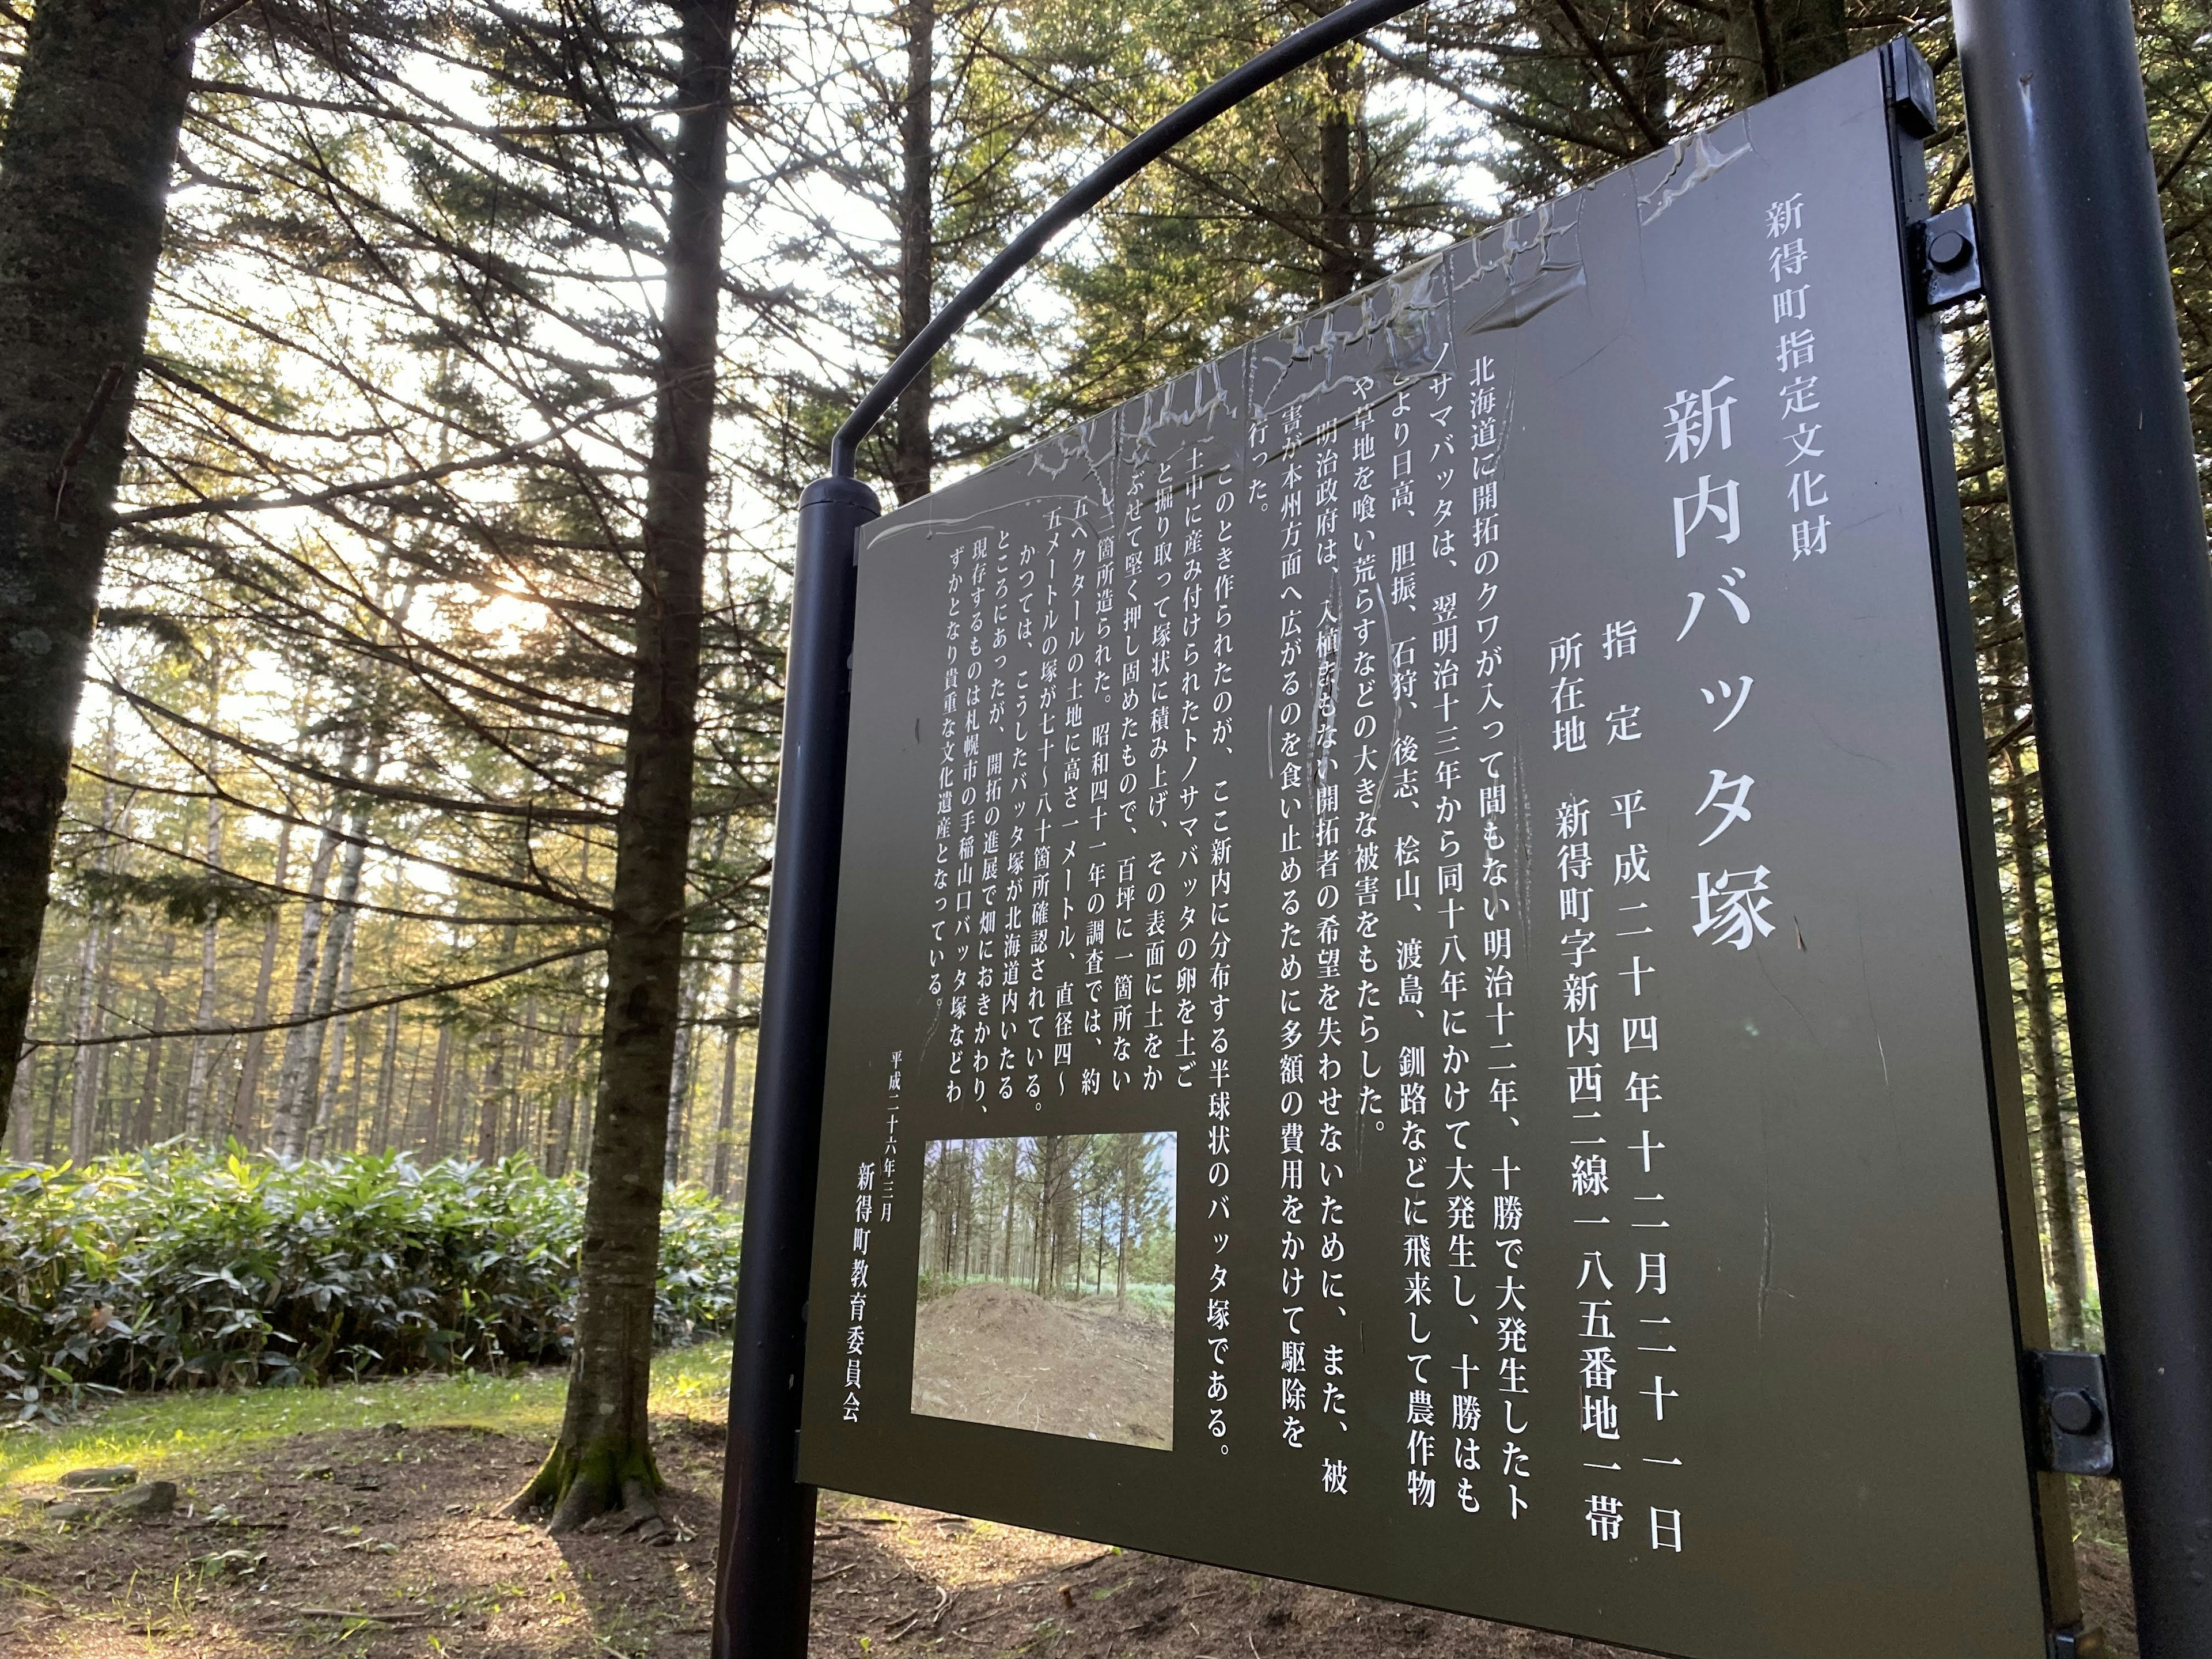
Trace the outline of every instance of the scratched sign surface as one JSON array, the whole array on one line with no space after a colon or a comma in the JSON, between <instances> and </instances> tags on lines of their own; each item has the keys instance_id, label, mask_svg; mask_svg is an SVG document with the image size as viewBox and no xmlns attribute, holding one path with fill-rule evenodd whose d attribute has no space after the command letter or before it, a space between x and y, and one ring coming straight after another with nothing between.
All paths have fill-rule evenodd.
<instances>
[{"instance_id":1,"label":"scratched sign surface","mask_svg":"<svg viewBox=\"0 0 2212 1659\"><path fill-rule=\"evenodd\" d=\"M1944 614L1964 599L1939 530L1953 483L1924 449L1900 228L1920 161L1893 131L1881 59L1871 56L883 518L862 535L848 799L809 1346L802 1473L810 1481L1686 1655L1856 1655L1872 1612L1925 1653L2026 1656L2043 1651L2037 1510L2014 1378L2017 1330L1977 945L1992 898L1956 777Z\"/></svg>"}]
</instances>

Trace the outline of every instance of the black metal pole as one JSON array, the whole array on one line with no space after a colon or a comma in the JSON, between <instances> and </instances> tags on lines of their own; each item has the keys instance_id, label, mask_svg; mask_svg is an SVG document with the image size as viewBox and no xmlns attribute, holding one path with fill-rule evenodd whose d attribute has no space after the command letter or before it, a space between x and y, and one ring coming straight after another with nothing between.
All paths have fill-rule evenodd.
<instances>
[{"instance_id":1,"label":"black metal pole","mask_svg":"<svg viewBox=\"0 0 2212 1659\"><path fill-rule=\"evenodd\" d=\"M2212 583L2138 59L2126 0L1958 0L1956 15L2024 607L2087 1182L2096 1242L2117 1449L2144 1659L2212 1656Z\"/></svg>"},{"instance_id":2,"label":"black metal pole","mask_svg":"<svg viewBox=\"0 0 2212 1659\"><path fill-rule=\"evenodd\" d=\"M796 1480L800 1391L845 781L858 529L880 512L873 492L849 478L823 478L807 488L799 505L772 888L744 1224L712 1647L715 1659L805 1659L813 1540L814 1492Z\"/></svg>"}]
</instances>

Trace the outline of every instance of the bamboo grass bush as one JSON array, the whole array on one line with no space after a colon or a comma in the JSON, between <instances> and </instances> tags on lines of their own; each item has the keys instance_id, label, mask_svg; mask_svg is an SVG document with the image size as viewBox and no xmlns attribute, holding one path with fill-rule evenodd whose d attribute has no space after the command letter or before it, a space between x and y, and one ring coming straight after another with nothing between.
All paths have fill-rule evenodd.
<instances>
[{"instance_id":1,"label":"bamboo grass bush","mask_svg":"<svg viewBox=\"0 0 2212 1659\"><path fill-rule=\"evenodd\" d=\"M583 1210L581 1181L547 1176L524 1157L489 1165L447 1161L420 1168L404 1155L350 1156L289 1163L174 1143L76 1166L0 1165L0 1412L16 1421L61 1418L94 1395L131 1390L318 1383L428 1370L496 1370L565 1361L570 1342ZM738 1214L692 1188L671 1190L663 1216L654 1340L664 1346L731 1330L737 1274Z\"/></svg>"}]
</instances>

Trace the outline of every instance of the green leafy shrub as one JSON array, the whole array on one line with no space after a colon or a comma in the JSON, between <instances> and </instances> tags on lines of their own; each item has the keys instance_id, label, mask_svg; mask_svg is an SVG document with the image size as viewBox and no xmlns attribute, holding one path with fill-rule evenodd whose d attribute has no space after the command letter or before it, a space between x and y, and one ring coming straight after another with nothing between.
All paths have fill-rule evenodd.
<instances>
[{"instance_id":1,"label":"green leafy shrub","mask_svg":"<svg viewBox=\"0 0 2212 1659\"><path fill-rule=\"evenodd\" d=\"M430 1369L497 1369L565 1359L571 1332L583 1209L580 1180L550 1178L521 1157L493 1166L445 1162L421 1169L404 1156L358 1156L288 1164L173 1144L76 1168L14 1165L0 1169L0 1400L15 1420L58 1416L93 1392L331 1381ZM738 1213L691 1188L678 1188L665 1204L655 1335L665 1346L732 1329L737 1278Z\"/></svg>"}]
</instances>

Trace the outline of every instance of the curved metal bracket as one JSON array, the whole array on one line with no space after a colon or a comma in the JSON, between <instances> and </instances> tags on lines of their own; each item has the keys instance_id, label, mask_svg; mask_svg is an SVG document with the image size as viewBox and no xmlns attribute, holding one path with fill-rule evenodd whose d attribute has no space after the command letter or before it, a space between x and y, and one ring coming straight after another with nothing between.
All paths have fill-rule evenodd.
<instances>
[{"instance_id":1,"label":"curved metal bracket","mask_svg":"<svg viewBox=\"0 0 2212 1659\"><path fill-rule=\"evenodd\" d=\"M838 478L854 477L857 448L921 372L968 319L1044 250L1054 236L1176 143L1245 99L1334 48L1421 3L1423 0L1352 0L1350 3L1285 38L1197 94L1127 143L1048 209L975 276L906 346L837 431L831 445L830 474Z\"/></svg>"}]
</instances>

